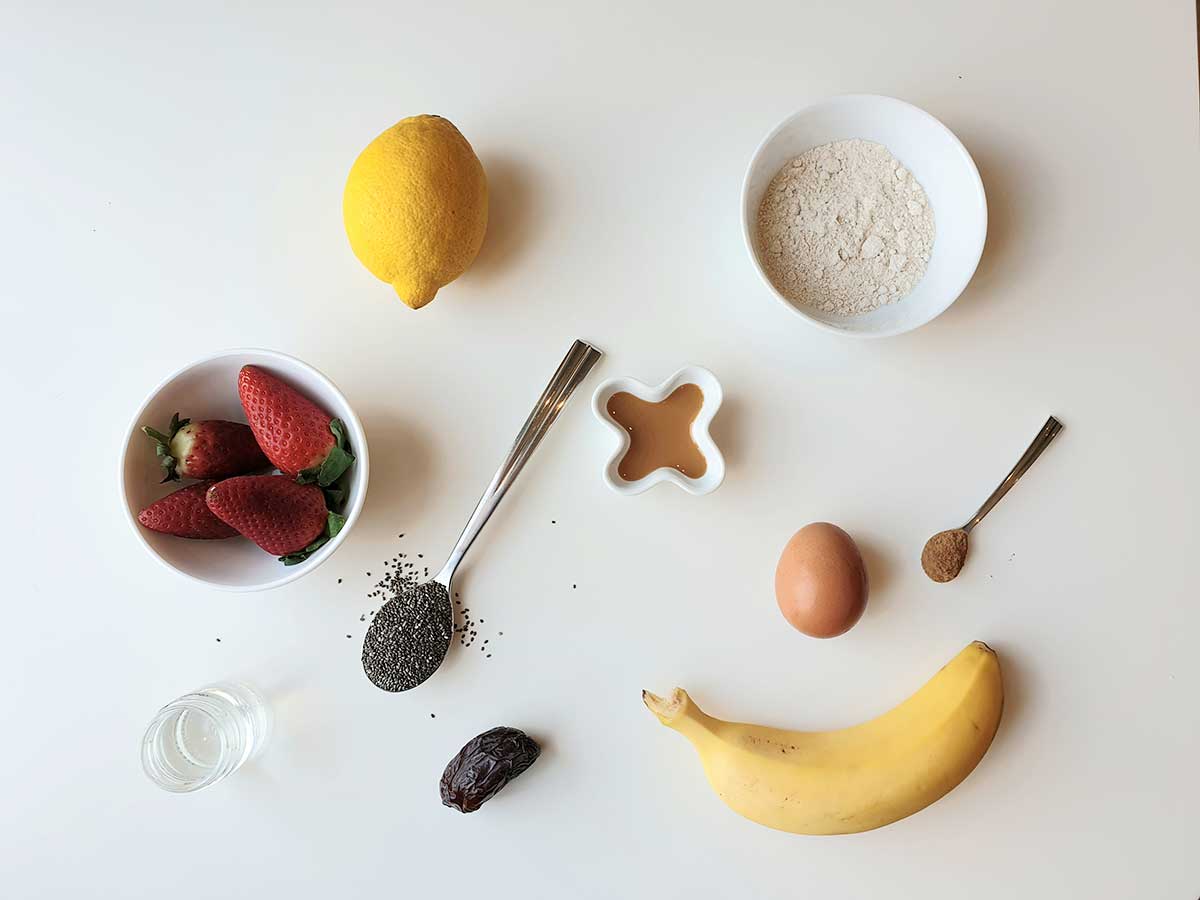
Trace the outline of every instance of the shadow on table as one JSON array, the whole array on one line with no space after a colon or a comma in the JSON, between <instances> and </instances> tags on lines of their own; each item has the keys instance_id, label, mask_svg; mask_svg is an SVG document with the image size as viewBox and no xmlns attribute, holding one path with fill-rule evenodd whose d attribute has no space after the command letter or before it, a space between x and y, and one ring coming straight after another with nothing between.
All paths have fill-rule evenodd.
<instances>
[{"instance_id":1,"label":"shadow on table","mask_svg":"<svg viewBox=\"0 0 1200 900\"><path fill-rule=\"evenodd\" d=\"M398 407L368 409L362 416L369 443L370 456L372 462L367 495L362 514L364 523L372 523L376 518L387 519L386 528L396 527L398 534L404 530L404 522L395 517L401 513L415 521L420 518L425 505L429 500L429 489L434 480L435 455L426 434L401 419Z\"/></svg>"},{"instance_id":2,"label":"shadow on table","mask_svg":"<svg viewBox=\"0 0 1200 900\"><path fill-rule=\"evenodd\" d=\"M976 302L985 299L988 305L1003 302L1020 302L1020 298L1004 288L1011 285L1013 273L1018 269L1022 236L1028 234L1034 200L1032 193L1036 188L1028 178L1029 164L1018 148L997 145L995 134L973 135L969 128L956 129L953 122L947 122L967 147L978 168L986 194L988 223L985 246L976 272L960 298L944 314L949 320L968 315L977 309Z\"/></svg>"},{"instance_id":3,"label":"shadow on table","mask_svg":"<svg viewBox=\"0 0 1200 900\"><path fill-rule=\"evenodd\" d=\"M537 207L536 181L531 167L515 158L504 154L486 154L482 160L488 180L489 200L488 226L480 252L469 270L463 277L475 281L501 276L506 268L511 268L530 244L541 216Z\"/></svg>"},{"instance_id":4,"label":"shadow on table","mask_svg":"<svg viewBox=\"0 0 1200 900\"><path fill-rule=\"evenodd\" d=\"M725 462L727 479L739 472L744 458L742 440L747 426L743 401L739 397L726 395L709 428L710 434Z\"/></svg>"},{"instance_id":5,"label":"shadow on table","mask_svg":"<svg viewBox=\"0 0 1200 900\"><path fill-rule=\"evenodd\" d=\"M993 751L1011 741L1019 740L1019 732L1022 726L1022 721L1029 706L1034 692L1033 687L1034 681L1032 673L1023 661L1022 655L1009 644L989 642L989 646L997 653L1000 662L1004 691L1004 704L1001 722L991 749Z\"/></svg>"},{"instance_id":6,"label":"shadow on table","mask_svg":"<svg viewBox=\"0 0 1200 900\"><path fill-rule=\"evenodd\" d=\"M1021 172L1022 164L1017 156L983 144L971 144L970 149L984 185L988 208L988 227L985 247L976 272L962 299L969 303L973 294L986 293L1010 281L1012 272L1017 265L1016 258L1022 224L1028 217L1025 212L1029 199L1026 194L1029 188L1028 180L1022 181Z\"/></svg>"},{"instance_id":7,"label":"shadow on table","mask_svg":"<svg viewBox=\"0 0 1200 900\"><path fill-rule=\"evenodd\" d=\"M873 618L887 613L891 603L891 595L888 590L895 572L895 562L890 555L883 550L884 542L871 535L855 535L854 540L858 547L868 574L868 600L864 615Z\"/></svg>"}]
</instances>

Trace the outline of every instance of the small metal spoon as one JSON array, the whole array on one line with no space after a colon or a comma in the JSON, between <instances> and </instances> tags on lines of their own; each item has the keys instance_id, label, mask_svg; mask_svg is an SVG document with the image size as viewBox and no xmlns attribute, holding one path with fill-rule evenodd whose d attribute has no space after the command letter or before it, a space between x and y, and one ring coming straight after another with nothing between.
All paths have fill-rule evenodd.
<instances>
[{"instance_id":1,"label":"small metal spoon","mask_svg":"<svg viewBox=\"0 0 1200 900\"><path fill-rule=\"evenodd\" d=\"M424 682L437 670L447 653L453 633L452 579L459 564L509 488L545 435L574 390L586 377L602 353L586 342L576 340L519 432L509 453L481 497L443 567L433 578L412 588L385 604L372 621L364 639L362 659L364 670L372 682L382 689L394 692L408 690Z\"/></svg>"},{"instance_id":2,"label":"small metal spoon","mask_svg":"<svg viewBox=\"0 0 1200 900\"><path fill-rule=\"evenodd\" d=\"M960 572L967 555L969 533L995 506L1037 459L1062 429L1062 424L1052 415L1009 473L978 510L961 528L940 532L929 539L922 552L921 560L923 569L932 580L941 583L953 580Z\"/></svg>"}]
</instances>

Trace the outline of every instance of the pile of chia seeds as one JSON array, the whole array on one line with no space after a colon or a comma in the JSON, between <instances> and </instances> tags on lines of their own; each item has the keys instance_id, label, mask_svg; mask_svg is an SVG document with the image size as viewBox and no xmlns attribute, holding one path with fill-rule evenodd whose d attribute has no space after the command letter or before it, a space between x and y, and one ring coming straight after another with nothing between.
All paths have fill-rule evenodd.
<instances>
[{"instance_id":1,"label":"pile of chia seeds","mask_svg":"<svg viewBox=\"0 0 1200 900\"><path fill-rule=\"evenodd\" d=\"M364 639L362 658L363 668L369 679L379 688L393 692L409 690L419 685L433 675L444 659L451 640L453 615L449 594L445 587L435 582L427 582L406 588L384 604L373 618Z\"/></svg>"}]
</instances>

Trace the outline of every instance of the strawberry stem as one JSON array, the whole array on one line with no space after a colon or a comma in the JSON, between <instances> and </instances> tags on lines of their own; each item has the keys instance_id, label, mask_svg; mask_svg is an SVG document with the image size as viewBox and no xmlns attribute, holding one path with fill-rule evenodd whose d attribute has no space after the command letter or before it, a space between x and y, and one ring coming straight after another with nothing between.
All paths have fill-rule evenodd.
<instances>
[{"instance_id":1,"label":"strawberry stem","mask_svg":"<svg viewBox=\"0 0 1200 900\"><path fill-rule=\"evenodd\" d=\"M162 467L167 471L161 483L181 480L176 470L178 460L172 455L170 444L180 429L191 423L189 418L180 419L178 411L172 417L167 433L163 433L149 426L143 426L141 430L156 443L156 454Z\"/></svg>"}]
</instances>

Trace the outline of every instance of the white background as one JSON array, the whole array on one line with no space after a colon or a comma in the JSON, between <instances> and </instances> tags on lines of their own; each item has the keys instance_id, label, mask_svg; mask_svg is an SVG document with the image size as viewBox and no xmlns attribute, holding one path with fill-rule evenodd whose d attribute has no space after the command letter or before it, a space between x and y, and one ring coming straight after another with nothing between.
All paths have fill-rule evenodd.
<instances>
[{"instance_id":1,"label":"white background","mask_svg":"<svg viewBox=\"0 0 1200 900\"><path fill-rule=\"evenodd\" d=\"M1194 10L1178 2L742 2L722 4L272 4L31 4L6 9L0 37L0 245L3 255L7 419L0 882L5 897L645 897L1195 898L1198 892L1197 542L1197 76ZM277 347L322 368L351 398L369 433L373 473L363 519L333 560L297 584L263 595L225 595L186 583L149 559L124 523L114 477L129 418L151 385L189 359L237 345ZM737 192L758 139L799 105L846 90L895 94L943 118L976 157L987 188L992 224L978 277L945 316L910 336L860 344L820 333L778 304L757 281L740 240ZM693 749L642 709L638 691L684 685L713 714L804 729L845 726L890 708L976 637L999 649L1009 694L999 736L979 768L945 800L899 824L865 835L818 839L773 832L735 816L708 790ZM419 313L405 308L351 256L340 221L341 186L357 151L394 120L425 111L450 117L476 147L492 183L492 223L477 266ZM496 653L458 652L426 687L397 697L373 689L358 666L366 594L386 558L404 547L439 563L545 381L576 335L608 351L468 558L462 589ZM663 486L632 500L611 494L599 478L611 439L585 408L591 386L617 373L655 381L690 362L716 371L728 397L714 429L730 463L726 485L703 499ZM261 764L193 797L160 793L140 773L137 741L155 708L180 693L227 676L261 685L275 706L279 732ZM874 588L866 616L848 636L822 643L795 633L776 612L771 585L777 554L794 529L819 518L838 522L862 543ZM465 817L438 804L436 778L466 738L496 724L518 725L545 742L543 759L479 813ZM919 572L918 552L929 533L961 523L1004 474L1050 412L1066 423L1064 434L974 535L970 563L956 584L936 587Z\"/></svg>"}]
</instances>

